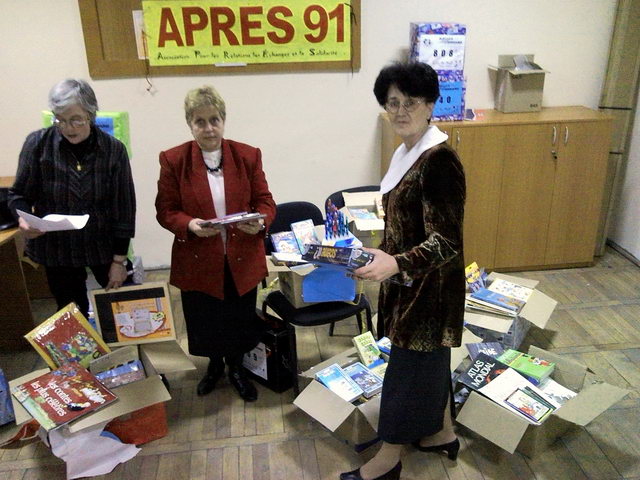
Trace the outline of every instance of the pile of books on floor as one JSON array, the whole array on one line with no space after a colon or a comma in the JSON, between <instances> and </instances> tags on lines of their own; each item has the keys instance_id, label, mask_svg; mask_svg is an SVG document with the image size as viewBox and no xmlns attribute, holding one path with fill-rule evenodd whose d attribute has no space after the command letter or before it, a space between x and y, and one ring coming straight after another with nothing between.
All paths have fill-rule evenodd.
<instances>
[{"instance_id":1,"label":"pile of books on floor","mask_svg":"<svg viewBox=\"0 0 640 480\"><path fill-rule=\"evenodd\" d=\"M387 365L386 356L390 351L390 341L386 337L376 342L370 331L352 338L360 361L343 367L336 363L328 366L315 374L315 378L323 385L347 402L365 402L381 392L383 380Z\"/></svg>"},{"instance_id":2,"label":"pile of books on floor","mask_svg":"<svg viewBox=\"0 0 640 480\"><path fill-rule=\"evenodd\" d=\"M470 291L466 298L465 306L467 310L477 312L487 313L511 317L517 317L524 307L531 296L533 289L501 278L497 278L488 284L486 277L478 268L475 262L466 268L467 281Z\"/></svg>"}]
</instances>

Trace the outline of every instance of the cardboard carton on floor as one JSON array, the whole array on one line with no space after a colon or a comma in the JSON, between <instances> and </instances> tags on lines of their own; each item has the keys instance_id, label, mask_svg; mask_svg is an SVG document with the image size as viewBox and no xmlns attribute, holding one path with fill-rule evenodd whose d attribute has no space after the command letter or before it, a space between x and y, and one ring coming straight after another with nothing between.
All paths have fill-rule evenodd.
<instances>
[{"instance_id":1,"label":"cardboard carton on floor","mask_svg":"<svg viewBox=\"0 0 640 480\"><path fill-rule=\"evenodd\" d=\"M499 278L533 289L531 296L517 318L485 313L465 312L465 326L486 341L496 341L502 343L509 348L517 349L522 342L531 324L544 329L557 305L557 301L537 290L539 281L492 272L488 277L488 281L492 281Z\"/></svg>"},{"instance_id":2,"label":"cardboard carton on floor","mask_svg":"<svg viewBox=\"0 0 640 480\"><path fill-rule=\"evenodd\" d=\"M547 71L539 68L533 63L534 55L521 55L529 62L535 66L530 69L517 69L514 60L515 55L499 55L498 67L490 65L489 69L496 72L495 99L495 109L505 113L540 111L542 107L542 99L545 75Z\"/></svg>"},{"instance_id":3,"label":"cardboard carton on floor","mask_svg":"<svg viewBox=\"0 0 640 480\"><path fill-rule=\"evenodd\" d=\"M344 212L350 222L350 231L362 242L364 247L377 248L380 244L385 224L384 219L379 218L373 219L361 219L355 218L349 213L349 208L355 208L366 209L371 212L376 213L376 198L381 199L382 195L379 191L370 191L366 192L343 192L343 198L345 203Z\"/></svg>"},{"instance_id":4,"label":"cardboard carton on floor","mask_svg":"<svg viewBox=\"0 0 640 480\"><path fill-rule=\"evenodd\" d=\"M529 350L530 354L556 363L552 378L562 385L579 394L570 400L560 408L552 413L541 425L533 425L514 413L476 392L472 391L455 420L498 446L511 453L517 450L531 458L535 457L573 426L586 426L598 416L627 395L628 391L595 379L595 375L589 373L587 367L560 355L532 346Z\"/></svg>"},{"instance_id":5,"label":"cardboard carton on floor","mask_svg":"<svg viewBox=\"0 0 640 480\"><path fill-rule=\"evenodd\" d=\"M347 350L318 364L301 374L304 378L313 379L294 401L295 405L320 423L337 437L357 450L377 440L377 429L380 404L380 395L375 396L369 400L359 405L355 405L342 399L315 379L315 374L327 366L336 363L343 368L359 360L355 347ZM456 368L468 354L465 343L475 343L482 340L465 329L463 335L461 347L451 349L451 371Z\"/></svg>"},{"instance_id":6,"label":"cardboard carton on floor","mask_svg":"<svg viewBox=\"0 0 640 480\"><path fill-rule=\"evenodd\" d=\"M196 368L175 340L163 342L138 345L139 351L139 357L144 366L147 378L115 388L114 393L119 397L117 401L99 410L75 420L61 428L67 428L70 433L74 433L154 404L170 400L171 396L162 382L160 375L192 370ZM12 397L16 420L16 428L32 418L19 402ZM9 382L11 387L24 383L49 371L49 369L42 369L13 380Z\"/></svg>"}]
</instances>

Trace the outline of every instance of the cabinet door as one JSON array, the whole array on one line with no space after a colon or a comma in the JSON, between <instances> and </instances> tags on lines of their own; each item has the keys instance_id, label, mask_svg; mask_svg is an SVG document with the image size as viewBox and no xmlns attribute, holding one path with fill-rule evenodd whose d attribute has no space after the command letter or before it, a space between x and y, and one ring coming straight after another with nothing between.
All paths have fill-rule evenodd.
<instances>
[{"instance_id":1,"label":"cabinet door","mask_svg":"<svg viewBox=\"0 0 640 480\"><path fill-rule=\"evenodd\" d=\"M450 144L457 152L465 169L466 187L467 192L465 208L464 229L463 233L464 237L465 265L475 261L482 267L492 269L495 264L495 253L498 218L496 214L499 206L501 182L504 154L505 127L499 126L472 127L453 126L450 138Z\"/></svg>"},{"instance_id":2,"label":"cabinet door","mask_svg":"<svg viewBox=\"0 0 640 480\"><path fill-rule=\"evenodd\" d=\"M557 157L555 161L555 181L549 220L549 228L545 259L546 264L563 264L593 262L598 224L600 217L610 138L610 122L580 122L559 125Z\"/></svg>"},{"instance_id":3,"label":"cabinet door","mask_svg":"<svg viewBox=\"0 0 640 480\"><path fill-rule=\"evenodd\" d=\"M506 131L500 204L499 208L490 213L498 217L498 232L496 246L496 268L531 267L544 265L549 219L552 200L555 170L552 152L550 124L529 124L504 127Z\"/></svg>"}]
</instances>

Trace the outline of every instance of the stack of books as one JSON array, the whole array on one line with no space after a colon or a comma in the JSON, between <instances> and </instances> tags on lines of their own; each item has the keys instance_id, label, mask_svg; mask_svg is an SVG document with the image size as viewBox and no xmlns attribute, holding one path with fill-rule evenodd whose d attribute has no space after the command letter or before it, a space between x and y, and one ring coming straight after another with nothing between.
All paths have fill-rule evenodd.
<instances>
[{"instance_id":1,"label":"stack of books","mask_svg":"<svg viewBox=\"0 0 640 480\"><path fill-rule=\"evenodd\" d=\"M501 279L496 279L487 288L479 288L469 294L466 299L466 306L469 310L473 310L500 315L514 317L518 316L532 293L532 289Z\"/></svg>"}]
</instances>

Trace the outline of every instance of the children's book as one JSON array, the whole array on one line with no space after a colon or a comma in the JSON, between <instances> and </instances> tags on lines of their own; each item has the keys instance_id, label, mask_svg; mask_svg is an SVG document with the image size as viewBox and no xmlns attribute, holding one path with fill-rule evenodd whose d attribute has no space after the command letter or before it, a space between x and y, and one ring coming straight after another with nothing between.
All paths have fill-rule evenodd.
<instances>
[{"instance_id":1,"label":"children's book","mask_svg":"<svg viewBox=\"0 0 640 480\"><path fill-rule=\"evenodd\" d=\"M526 303L533 292L533 289L499 278L492 281L488 288L488 290L510 297L511 297Z\"/></svg>"},{"instance_id":2,"label":"children's book","mask_svg":"<svg viewBox=\"0 0 640 480\"><path fill-rule=\"evenodd\" d=\"M295 236L292 231L284 231L270 234L271 240L275 251L279 253L287 253L300 254L299 247Z\"/></svg>"},{"instance_id":3,"label":"children's book","mask_svg":"<svg viewBox=\"0 0 640 480\"><path fill-rule=\"evenodd\" d=\"M472 362L471 366L458 377L458 382L474 390L478 390L492 381L507 370L508 366L492 357L484 353L479 352Z\"/></svg>"},{"instance_id":4,"label":"children's book","mask_svg":"<svg viewBox=\"0 0 640 480\"><path fill-rule=\"evenodd\" d=\"M311 244L319 244L320 242L316 234L313 222L310 218L302 221L291 223L291 229L297 241L300 252L306 252L307 246Z\"/></svg>"},{"instance_id":5,"label":"children's book","mask_svg":"<svg viewBox=\"0 0 640 480\"><path fill-rule=\"evenodd\" d=\"M574 398L577 394L577 393L561 385L550 377L548 377L538 385L538 388L548 397L559 405L563 405L572 398Z\"/></svg>"},{"instance_id":6,"label":"children's book","mask_svg":"<svg viewBox=\"0 0 640 480\"><path fill-rule=\"evenodd\" d=\"M383 379L379 377L361 363L357 362L344 368L344 372L363 390L365 398L370 398L378 393L382 390Z\"/></svg>"},{"instance_id":7,"label":"children's book","mask_svg":"<svg viewBox=\"0 0 640 480\"><path fill-rule=\"evenodd\" d=\"M380 351L386 354L390 354L391 347L392 345L390 339L387 337L383 337L377 341L377 345Z\"/></svg>"},{"instance_id":8,"label":"children's book","mask_svg":"<svg viewBox=\"0 0 640 480\"><path fill-rule=\"evenodd\" d=\"M478 290L473 292L469 295L468 300L503 311L518 314L526 303L522 301L502 294L500 294L484 288Z\"/></svg>"},{"instance_id":9,"label":"children's book","mask_svg":"<svg viewBox=\"0 0 640 480\"><path fill-rule=\"evenodd\" d=\"M245 222L261 219L266 217L266 215L256 212L249 213L245 212L240 212L232 214L226 215L222 217L208 220L204 220L198 223L199 226L204 227L211 227L219 225L224 225Z\"/></svg>"},{"instance_id":10,"label":"children's book","mask_svg":"<svg viewBox=\"0 0 640 480\"><path fill-rule=\"evenodd\" d=\"M476 360L475 359L479 353L483 353L493 358L496 358L504 352L504 348L502 344L498 342L482 342L480 343L469 343L465 344L468 351L472 360Z\"/></svg>"},{"instance_id":11,"label":"children's book","mask_svg":"<svg viewBox=\"0 0 640 480\"><path fill-rule=\"evenodd\" d=\"M526 376L534 379L539 383L548 377L553 371L555 367L555 363L520 352L512 349L508 349L498 357L498 360L504 363Z\"/></svg>"},{"instance_id":12,"label":"children's book","mask_svg":"<svg viewBox=\"0 0 640 480\"><path fill-rule=\"evenodd\" d=\"M316 373L316 379L347 402L351 402L363 395L363 391L344 371L338 364L333 364Z\"/></svg>"},{"instance_id":13,"label":"children's book","mask_svg":"<svg viewBox=\"0 0 640 480\"><path fill-rule=\"evenodd\" d=\"M484 272L480 270L476 262L473 262L465 268L465 274L467 285L472 292L473 292L486 287L485 276Z\"/></svg>"},{"instance_id":14,"label":"children's book","mask_svg":"<svg viewBox=\"0 0 640 480\"><path fill-rule=\"evenodd\" d=\"M69 362L78 362L87 369L91 360L111 351L98 333L89 323L75 304L71 303L49 318L25 335L26 339L42 357L53 370Z\"/></svg>"},{"instance_id":15,"label":"children's book","mask_svg":"<svg viewBox=\"0 0 640 480\"><path fill-rule=\"evenodd\" d=\"M350 269L356 269L366 265L373 261L374 255L359 248L342 247L323 245L319 245L311 244L302 255L302 259L315 264L328 264Z\"/></svg>"},{"instance_id":16,"label":"children's book","mask_svg":"<svg viewBox=\"0 0 640 480\"><path fill-rule=\"evenodd\" d=\"M352 338L353 343L356 348L359 357L363 365L369 368L373 367L384 362L384 361L381 357L381 352L371 332L368 331Z\"/></svg>"},{"instance_id":17,"label":"children's book","mask_svg":"<svg viewBox=\"0 0 640 480\"><path fill-rule=\"evenodd\" d=\"M105 387L86 369L77 363L67 363L59 368L13 388L12 394L41 426L48 431L52 430L90 413L115 401L117 397Z\"/></svg>"}]
</instances>

